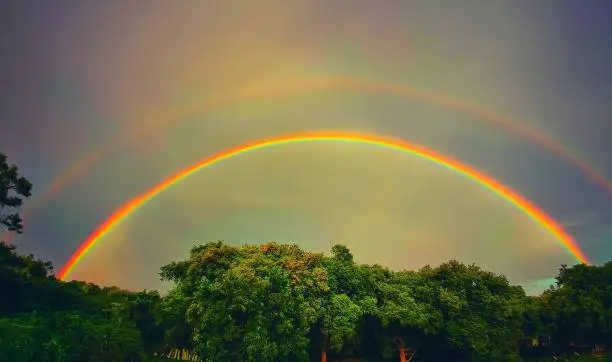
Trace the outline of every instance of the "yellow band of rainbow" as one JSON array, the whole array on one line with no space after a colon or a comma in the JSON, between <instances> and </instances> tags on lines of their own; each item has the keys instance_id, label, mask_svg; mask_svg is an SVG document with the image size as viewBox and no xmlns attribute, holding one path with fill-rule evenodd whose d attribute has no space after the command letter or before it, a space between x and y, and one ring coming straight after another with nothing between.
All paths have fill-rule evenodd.
<instances>
[{"instance_id":1,"label":"yellow band of rainbow","mask_svg":"<svg viewBox=\"0 0 612 362\"><path fill-rule=\"evenodd\" d=\"M142 194L130 200L117 209L113 214L90 234L66 263L58 274L59 279L66 280L76 267L84 258L104 237L110 233L131 215L160 193L201 170L224 160L249 152L269 147L298 143L311 142L338 142L376 146L391 150L397 151L424 159L465 177L497 195L522 212L542 227L558 240L563 247L580 263L591 263L573 238L549 215L515 191L489 176L471 167L438 152L413 144L401 139L377 135L340 131L314 131L281 136L259 140L225 150L204 159L174 174Z\"/></svg>"}]
</instances>

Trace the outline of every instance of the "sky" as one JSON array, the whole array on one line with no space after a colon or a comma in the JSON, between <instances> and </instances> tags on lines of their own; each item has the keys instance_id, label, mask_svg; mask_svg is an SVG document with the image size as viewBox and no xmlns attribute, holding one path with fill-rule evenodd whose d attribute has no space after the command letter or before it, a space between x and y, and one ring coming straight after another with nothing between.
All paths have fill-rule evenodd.
<instances>
[{"instance_id":1,"label":"sky","mask_svg":"<svg viewBox=\"0 0 612 362\"><path fill-rule=\"evenodd\" d=\"M500 0L422 1L309 0L283 1L201 1L128 3L113 1L66 4L25 1L3 4L0 17L0 148L34 185L33 196L24 204L25 233L10 241L60 268L91 232L125 202L183 168L217 152L256 139L309 130L348 130L392 136L441 152L482 171L515 190L561 223L595 264L612 259L612 195L560 155L476 113L479 108L554 141L612 181L610 134L612 86L612 23L610 2ZM331 144L302 144L270 148L230 159L198 173L155 198L106 237L84 260L71 277L135 289L160 287L157 271L167 262L186 258L194 243L220 239L236 245L266 241L295 242L307 250L326 251L337 241L350 247L358 261L411 270L452 259L479 264L529 288L539 288L553 277L561 264L575 262L551 235L503 200L449 171L410 156L359 145ZM428 96L334 85L308 87L309 80L340 78L409 88Z\"/></svg>"}]
</instances>

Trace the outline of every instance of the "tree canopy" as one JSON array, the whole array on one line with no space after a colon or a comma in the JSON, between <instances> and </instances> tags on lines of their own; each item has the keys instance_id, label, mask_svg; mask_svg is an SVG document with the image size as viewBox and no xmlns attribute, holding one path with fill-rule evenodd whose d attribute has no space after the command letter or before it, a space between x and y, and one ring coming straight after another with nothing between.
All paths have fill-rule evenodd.
<instances>
[{"instance_id":1,"label":"tree canopy","mask_svg":"<svg viewBox=\"0 0 612 362\"><path fill-rule=\"evenodd\" d=\"M19 214L16 210L21 206L25 198L31 195L32 184L25 178L19 175L19 170L17 166L13 164L9 164L5 154L0 153L0 230L5 227L10 231L21 233L23 228L22 220Z\"/></svg>"}]
</instances>

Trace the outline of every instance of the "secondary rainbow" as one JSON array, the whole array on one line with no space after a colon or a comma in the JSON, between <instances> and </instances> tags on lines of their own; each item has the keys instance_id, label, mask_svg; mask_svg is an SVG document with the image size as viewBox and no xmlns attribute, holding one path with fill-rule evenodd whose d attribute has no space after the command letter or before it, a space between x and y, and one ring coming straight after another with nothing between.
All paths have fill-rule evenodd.
<instances>
[{"instance_id":1,"label":"secondary rainbow","mask_svg":"<svg viewBox=\"0 0 612 362\"><path fill-rule=\"evenodd\" d=\"M130 200L117 209L109 218L96 228L74 253L59 272L58 277L63 280L67 279L75 268L94 247L131 215L160 193L201 170L224 160L249 152L269 147L299 143L312 142L340 142L376 146L404 153L427 160L465 177L499 196L533 220L555 237L562 245L579 263L590 263L587 257L574 240L554 219L535 205L507 186L487 175L448 156L401 139L377 135L340 131L314 131L280 136L259 140L225 150L204 159L176 173L140 195Z\"/></svg>"},{"instance_id":2,"label":"secondary rainbow","mask_svg":"<svg viewBox=\"0 0 612 362\"><path fill-rule=\"evenodd\" d=\"M151 113L157 115L145 126L149 129L155 129L158 134L164 134L163 129L212 109L233 105L242 101L248 101L268 99L279 99L302 93L330 90L348 90L401 96L428 102L470 114L476 119L498 125L510 132L532 141L562 158L582 172L612 196L612 182L582 158L570 152L557 141L496 112L444 94L421 90L410 85L346 77L315 77L300 79L289 79L276 83L257 84L228 93L201 100L190 106L177 112L168 114L159 110ZM134 132L125 132L119 139L105 143L104 147L94 149L86 153L75 163L57 177L46 190L29 204L21 216L27 221L35 210L55 197L64 188L77 180L100 160L133 141L135 137L140 137L140 129ZM7 233L3 237L8 239L12 235Z\"/></svg>"}]
</instances>

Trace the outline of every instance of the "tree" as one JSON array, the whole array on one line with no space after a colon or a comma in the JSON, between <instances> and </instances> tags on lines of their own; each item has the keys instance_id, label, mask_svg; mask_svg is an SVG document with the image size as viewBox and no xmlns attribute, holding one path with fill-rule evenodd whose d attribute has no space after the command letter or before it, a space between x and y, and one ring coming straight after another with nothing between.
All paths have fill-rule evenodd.
<instances>
[{"instance_id":1,"label":"tree","mask_svg":"<svg viewBox=\"0 0 612 362\"><path fill-rule=\"evenodd\" d=\"M50 274L52 267L51 263L35 259L32 255L24 256L18 255L15 246L0 242L0 295L11 296L10 298L0 298L0 316L23 312L28 312L35 309L44 308L47 302L52 302L50 296L56 293L54 280L50 278Z\"/></svg>"},{"instance_id":2,"label":"tree","mask_svg":"<svg viewBox=\"0 0 612 362\"><path fill-rule=\"evenodd\" d=\"M133 293L114 287L101 288L90 283L80 282L67 283L59 280L52 274L53 267L50 262L37 259L31 254L26 256L18 254L15 246L0 242L0 296L0 352L0 359L18 362L117 361L144 361L146 352L150 354L160 349L164 334L160 332L157 310L161 297L156 293ZM19 233L23 230L20 216L16 211L30 194L32 184L20 175L15 165L8 165L5 155L0 154L0 228Z\"/></svg>"},{"instance_id":3,"label":"tree","mask_svg":"<svg viewBox=\"0 0 612 362\"><path fill-rule=\"evenodd\" d=\"M353 256L348 248L343 245L336 244L332 246L332 257L324 259L323 264L328 273L330 289L324 297L317 321L313 326L310 334L313 341L320 346L321 361L326 361L328 349L335 353L341 353L345 348L347 342L352 342L353 351L358 348L358 329L361 321L367 313L371 313L371 306L376 304L372 299L372 286L368 284L368 272L355 264Z\"/></svg>"},{"instance_id":4,"label":"tree","mask_svg":"<svg viewBox=\"0 0 612 362\"><path fill-rule=\"evenodd\" d=\"M165 328L161 306L161 297L157 291L142 291L129 296L127 303L127 308L129 319L140 332L144 351L149 355L163 353L165 350Z\"/></svg>"},{"instance_id":5,"label":"tree","mask_svg":"<svg viewBox=\"0 0 612 362\"><path fill-rule=\"evenodd\" d=\"M596 345L608 347L612 347L612 295L612 261L601 266L580 264L570 267L563 265L560 269L557 278L556 286L544 293L543 298L546 298L551 310L552 318L555 327L551 332L552 342L558 351L581 350L589 350Z\"/></svg>"},{"instance_id":6,"label":"tree","mask_svg":"<svg viewBox=\"0 0 612 362\"><path fill-rule=\"evenodd\" d=\"M294 245L279 245L271 242L260 246L231 247L221 243L210 243L193 249L189 260L170 264L162 268L162 277L177 283L171 292L174 299L182 299L187 305L185 319L193 331L194 352L203 360L251 360L266 361L285 360L307 361L309 341L307 335L312 323L317 319L323 293L328 289L326 273L321 264L322 255L304 252Z\"/></svg>"},{"instance_id":7,"label":"tree","mask_svg":"<svg viewBox=\"0 0 612 362\"><path fill-rule=\"evenodd\" d=\"M318 323L314 325L315 331L318 329L322 335L321 342L321 362L327 362L327 349L329 348L336 352L340 352L344 346L345 342L357 336L357 323L364 312L358 305L345 294L335 294L331 293L319 310L319 318Z\"/></svg>"},{"instance_id":8,"label":"tree","mask_svg":"<svg viewBox=\"0 0 612 362\"><path fill-rule=\"evenodd\" d=\"M0 356L12 362L100 361L141 361L145 359L138 330L134 328L128 323L93 315L82 314L76 311L66 311L44 315L37 313L23 314L10 318L0 318Z\"/></svg>"},{"instance_id":9,"label":"tree","mask_svg":"<svg viewBox=\"0 0 612 362\"><path fill-rule=\"evenodd\" d=\"M194 328L186 321L186 315L191 303L190 298L178 288L174 288L161 300L161 314L162 324L165 331L164 340L165 344L165 348L162 354L168 356L175 354L179 352L192 354L195 349L195 345L192 337L194 333Z\"/></svg>"},{"instance_id":10,"label":"tree","mask_svg":"<svg viewBox=\"0 0 612 362\"><path fill-rule=\"evenodd\" d=\"M522 320L524 292L520 287L511 286L505 277L485 271L474 265L465 265L456 261L451 261L434 268L425 268L420 272L427 281L427 298L430 304L442 314L445 327L433 338L439 345L438 351L444 350L447 355L444 359L463 358L479 361L500 360L512 360L518 357L518 342L522 336L521 324Z\"/></svg>"},{"instance_id":11,"label":"tree","mask_svg":"<svg viewBox=\"0 0 612 362\"><path fill-rule=\"evenodd\" d=\"M401 362L411 361L416 355L427 337L440 331L442 327L442 314L427 302L425 297L421 294L426 286L419 274L411 272L399 272L393 274L391 278L377 283L377 299L379 303L375 314L378 319L381 340L383 344L381 349L384 356L388 347L392 342L397 350Z\"/></svg>"},{"instance_id":12,"label":"tree","mask_svg":"<svg viewBox=\"0 0 612 362\"><path fill-rule=\"evenodd\" d=\"M22 204L24 199L31 195L32 184L26 179L20 176L18 167L15 165L9 165L5 154L0 153L0 228L5 228L12 232L21 233L23 228L21 216L15 210L19 208Z\"/></svg>"}]
</instances>

